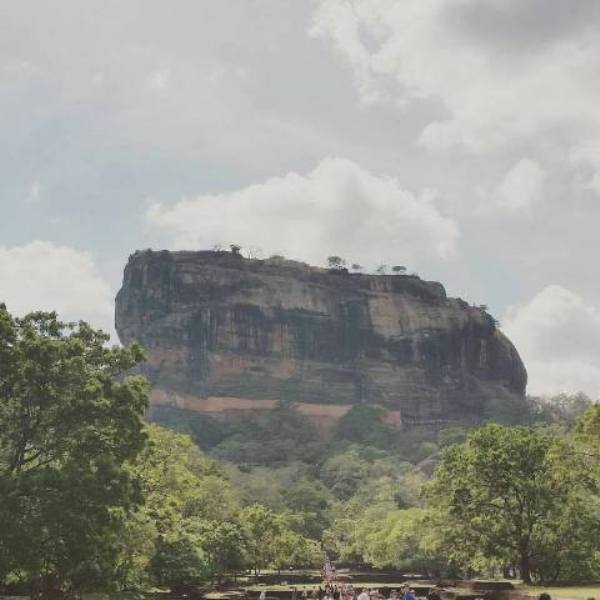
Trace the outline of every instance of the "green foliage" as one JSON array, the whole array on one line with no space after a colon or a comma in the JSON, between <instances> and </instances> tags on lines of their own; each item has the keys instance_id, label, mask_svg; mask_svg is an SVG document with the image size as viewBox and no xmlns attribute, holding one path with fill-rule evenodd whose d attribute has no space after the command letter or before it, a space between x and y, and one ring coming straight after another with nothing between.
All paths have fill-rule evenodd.
<instances>
[{"instance_id":1,"label":"green foliage","mask_svg":"<svg viewBox=\"0 0 600 600\"><path fill-rule=\"evenodd\" d=\"M592 453L596 458L600 457L600 404L592 406L582 415L577 424L576 431L578 438L585 446L589 447Z\"/></svg>"},{"instance_id":2,"label":"green foliage","mask_svg":"<svg viewBox=\"0 0 600 600\"><path fill-rule=\"evenodd\" d=\"M335 496L341 500L347 500L355 494L357 489L362 485L368 474L369 468L368 462L363 459L356 450L353 449L341 454L336 455L326 461L321 469L321 476L324 482Z\"/></svg>"},{"instance_id":3,"label":"green foliage","mask_svg":"<svg viewBox=\"0 0 600 600\"><path fill-rule=\"evenodd\" d=\"M156 582L160 585L166 586L175 592L185 591L189 588L200 584L208 579L210 575L208 561L196 536L188 533L182 533L172 539L164 539L161 535L158 539L155 551L150 562L150 570Z\"/></svg>"},{"instance_id":4,"label":"green foliage","mask_svg":"<svg viewBox=\"0 0 600 600\"><path fill-rule=\"evenodd\" d=\"M214 457L240 464L264 465L277 466L297 460L313 462L317 459L322 447L322 443L316 430L309 420L285 403L279 403L276 409L258 417L251 421L247 420L242 421L233 426L230 436L213 449Z\"/></svg>"},{"instance_id":5,"label":"green foliage","mask_svg":"<svg viewBox=\"0 0 600 600\"><path fill-rule=\"evenodd\" d=\"M464 427L454 426L455 427L450 427L439 430L437 434L437 440L440 448L444 448L451 445L463 443L466 439L468 432Z\"/></svg>"},{"instance_id":6,"label":"green foliage","mask_svg":"<svg viewBox=\"0 0 600 600\"><path fill-rule=\"evenodd\" d=\"M210 450L234 432L234 428L228 424L207 414L183 410L168 406L157 406L152 408L149 416L150 420L167 428L187 434L191 437L195 444L204 450Z\"/></svg>"},{"instance_id":7,"label":"green foliage","mask_svg":"<svg viewBox=\"0 0 600 600\"><path fill-rule=\"evenodd\" d=\"M265 568L272 567L280 570L289 566L304 567L317 566L324 556L317 543L292 530L293 518L285 514L278 514L263 506L255 504L244 509L239 517L244 533L250 564L256 573Z\"/></svg>"},{"instance_id":8,"label":"green foliage","mask_svg":"<svg viewBox=\"0 0 600 600\"><path fill-rule=\"evenodd\" d=\"M253 569L257 572L274 564L277 560L277 555L275 541L285 530L283 518L262 505L253 505L243 509L240 519L246 541L250 563Z\"/></svg>"},{"instance_id":9,"label":"green foliage","mask_svg":"<svg viewBox=\"0 0 600 600\"><path fill-rule=\"evenodd\" d=\"M191 585L190 581L211 578L219 578L226 570L241 568L244 564L245 545L237 521L239 508L235 492L217 463L206 457L187 435L176 433L156 425L147 425L148 444L132 466L133 473L140 481L145 502L143 508L129 523L122 533L120 584L122 589L132 588L148 582L162 584L170 577L175 577L169 562L182 552L189 565L194 565L184 579L186 585Z\"/></svg>"},{"instance_id":10,"label":"green foliage","mask_svg":"<svg viewBox=\"0 0 600 600\"><path fill-rule=\"evenodd\" d=\"M582 527L573 519L581 514L575 507L582 508L593 489L591 474L586 465L575 456L572 445L568 441L538 430L522 427L509 428L496 425L488 425L472 433L465 444L452 446L444 452L441 463L426 491L430 506L437 511L438 528L443 534L448 557L462 566L477 568L483 565L517 565L524 580L558 578L575 571L568 564L570 556L587 542L580 536L598 531L600 522L595 511L583 510L587 520ZM548 560L541 557L556 556L555 564L550 570ZM589 574L579 570L580 577ZM566 535L560 538L561 527Z\"/></svg>"},{"instance_id":11,"label":"green foliage","mask_svg":"<svg viewBox=\"0 0 600 600\"><path fill-rule=\"evenodd\" d=\"M384 424L382 420L384 412L382 408L365 405L355 405L340 419L337 425L335 433L336 438L342 440L350 440L356 443L368 445L372 445L376 447L386 447L393 439L394 435L398 435L398 430Z\"/></svg>"},{"instance_id":12,"label":"green foliage","mask_svg":"<svg viewBox=\"0 0 600 600\"><path fill-rule=\"evenodd\" d=\"M197 532L199 544L203 552L208 573L212 580L219 579L227 572L234 572L244 569L247 561L245 550L245 538L241 527L237 522L199 521L189 527Z\"/></svg>"},{"instance_id":13,"label":"green foliage","mask_svg":"<svg viewBox=\"0 0 600 600\"><path fill-rule=\"evenodd\" d=\"M359 405L350 410L326 438L307 419L285 403L256 418L222 422L207 416L165 407L153 410L153 418L180 432L141 423L146 404L146 384L141 378L125 376L143 357L139 348L107 348L107 337L83 324L68 326L57 321L54 314L38 313L16 320L2 307L0 311L0 581L12 578L31 582L34 597L76 595L83 589L141 590L155 584L182 591L251 566L254 570L320 567L325 557L438 576L520 570L524 579L537 581L589 579L600 576L600 501L598 496L600 441L600 409L583 396L560 396L552 400L487 400L484 410L489 420L537 424L533 427L487 426L477 429L451 424L438 431L416 427L400 429L385 422L382 408ZM430 484L421 471L429 472L439 459L440 463Z\"/></svg>"},{"instance_id":14,"label":"green foliage","mask_svg":"<svg viewBox=\"0 0 600 600\"><path fill-rule=\"evenodd\" d=\"M362 555L367 562L378 568L392 568L410 572L427 573L430 568L430 558L421 546L421 542L425 527L426 511L417 507L404 510L397 510L390 512L382 520L369 520L363 519L359 526L358 538L363 540Z\"/></svg>"},{"instance_id":15,"label":"green foliage","mask_svg":"<svg viewBox=\"0 0 600 600\"><path fill-rule=\"evenodd\" d=\"M68 325L58 321L54 313L33 313L21 319L14 318L0 304L0 558L4 574L16 570L33 581L36 594L76 593L84 587L102 588L111 586L115 576L119 533L127 516L143 500L135 477L125 465L135 459L143 447L146 439L141 418L147 405L146 382L140 377L120 378L143 359L140 348L107 348L108 336L83 323Z\"/></svg>"},{"instance_id":16,"label":"green foliage","mask_svg":"<svg viewBox=\"0 0 600 600\"><path fill-rule=\"evenodd\" d=\"M331 269L341 269L345 267L346 263L344 259L339 256L335 255L331 256L330 255L327 259L328 267Z\"/></svg>"}]
</instances>

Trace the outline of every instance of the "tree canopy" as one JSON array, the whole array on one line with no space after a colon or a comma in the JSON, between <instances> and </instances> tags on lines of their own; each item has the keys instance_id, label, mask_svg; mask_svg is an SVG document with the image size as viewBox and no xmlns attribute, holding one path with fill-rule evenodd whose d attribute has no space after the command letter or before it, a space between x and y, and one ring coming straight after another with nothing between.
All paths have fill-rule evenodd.
<instances>
[{"instance_id":1,"label":"tree canopy","mask_svg":"<svg viewBox=\"0 0 600 600\"><path fill-rule=\"evenodd\" d=\"M114 577L119 533L126 515L142 502L141 487L127 466L144 447L146 436L143 427L142 416L147 406L147 384L141 377L122 377L143 359L140 348L107 348L108 336L92 329L86 323L66 324L59 321L55 313L36 312L21 318L12 317L0 304L0 556L4 561L1 571L6 574L18 570L32 580L35 594L46 597L78 590L85 586L101 588Z\"/></svg>"},{"instance_id":2,"label":"tree canopy","mask_svg":"<svg viewBox=\"0 0 600 600\"><path fill-rule=\"evenodd\" d=\"M593 496L595 486L592 469L577 456L573 445L566 439L535 428L507 427L493 424L474 431L464 444L451 446L443 454L441 462L426 490L429 505L437 510L437 521L444 538L448 556L462 566L479 567L486 562L504 567L516 566L524 581L557 579L564 576L584 578L597 570L598 565L593 565L600 543L595 541L595 548L590 548L589 538L600 540L600 514L598 510L598 498ZM576 568L572 560L584 550L589 559L585 565L578 561Z\"/></svg>"}]
</instances>

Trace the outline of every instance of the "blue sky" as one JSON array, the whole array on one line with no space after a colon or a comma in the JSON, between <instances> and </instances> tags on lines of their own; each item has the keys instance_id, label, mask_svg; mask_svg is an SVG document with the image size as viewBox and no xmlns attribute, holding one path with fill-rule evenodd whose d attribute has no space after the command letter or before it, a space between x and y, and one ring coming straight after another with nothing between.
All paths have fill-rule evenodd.
<instances>
[{"instance_id":1,"label":"blue sky","mask_svg":"<svg viewBox=\"0 0 600 600\"><path fill-rule=\"evenodd\" d=\"M153 0L48 3L4 0L0 7L0 296L18 314L37 307L58 309L65 318L84 318L111 331L113 302L128 254L138 248L205 248L230 242L319 264L334 252L371 269L380 264L404 264L424 277L443 281L450 294L488 305L525 358L534 394L581 390L600 397L600 285L595 276L600 210L600 74L599 5L596 1L436 0L185 0L175 3Z\"/></svg>"}]
</instances>

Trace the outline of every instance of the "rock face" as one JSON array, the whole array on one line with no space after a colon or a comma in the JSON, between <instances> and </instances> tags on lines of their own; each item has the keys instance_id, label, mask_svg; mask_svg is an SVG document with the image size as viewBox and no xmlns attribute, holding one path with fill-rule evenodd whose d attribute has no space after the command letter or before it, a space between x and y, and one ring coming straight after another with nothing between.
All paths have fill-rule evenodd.
<instances>
[{"instance_id":1,"label":"rock face","mask_svg":"<svg viewBox=\"0 0 600 600\"><path fill-rule=\"evenodd\" d=\"M132 255L125 269L123 285L116 300L116 329L123 344L137 341L147 349L148 357L144 370L154 384L153 402L214 413L269 410L279 400L294 402L300 411L322 424L337 419L359 402L384 407L389 423L420 424L480 419L485 400L499 401L524 395L527 374L516 350L487 313L458 299L448 298L442 285L406 275L366 275L321 269L283 259L249 260L228 252L143 252Z\"/></svg>"}]
</instances>

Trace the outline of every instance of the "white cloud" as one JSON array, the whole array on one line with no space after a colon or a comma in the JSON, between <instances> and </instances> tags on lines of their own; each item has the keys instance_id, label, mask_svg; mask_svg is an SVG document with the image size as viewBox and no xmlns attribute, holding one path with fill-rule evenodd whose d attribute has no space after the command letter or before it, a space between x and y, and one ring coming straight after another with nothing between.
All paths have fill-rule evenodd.
<instances>
[{"instance_id":1,"label":"white cloud","mask_svg":"<svg viewBox=\"0 0 600 600\"><path fill-rule=\"evenodd\" d=\"M548 394L583 391L593 397L600 397L600 320L600 310L573 292L559 285L549 285L524 305L509 308L503 322L505 332L516 345L526 365L529 375L529 394Z\"/></svg>"},{"instance_id":2,"label":"white cloud","mask_svg":"<svg viewBox=\"0 0 600 600\"><path fill-rule=\"evenodd\" d=\"M523 158L511 167L495 190L494 198L499 209L517 215L529 214L534 205L542 199L545 173L538 163L530 159Z\"/></svg>"},{"instance_id":3,"label":"white cloud","mask_svg":"<svg viewBox=\"0 0 600 600\"><path fill-rule=\"evenodd\" d=\"M600 195L600 141L595 141L591 142L587 141L580 144L572 148L569 154L570 163L581 172L584 179L584 187L591 189Z\"/></svg>"},{"instance_id":4,"label":"white cloud","mask_svg":"<svg viewBox=\"0 0 600 600\"><path fill-rule=\"evenodd\" d=\"M340 254L350 260L359 260L367 266L393 262L414 265L421 258L445 259L454 254L458 233L457 223L441 214L434 205L432 193L427 192L419 196L403 189L396 178L375 176L351 161L339 158L328 158L321 161L314 170L304 175L293 172L225 194L202 195L192 199L184 199L172 206L152 205L147 214L148 221L173 236L173 246L179 248L210 247L214 242L239 243L245 246L259 246L267 253L277 253L319 264L330 254Z\"/></svg>"},{"instance_id":5,"label":"white cloud","mask_svg":"<svg viewBox=\"0 0 600 600\"><path fill-rule=\"evenodd\" d=\"M62 319L68 321L87 320L94 326L113 334L113 299L109 285L100 276L90 255L67 246L63 246L44 241L33 241L25 245L10 247L0 246L0 302L5 302L8 308L13 314L22 315L35 310L56 310Z\"/></svg>"},{"instance_id":6,"label":"white cloud","mask_svg":"<svg viewBox=\"0 0 600 600\"><path fill-rule=\"evenodd\" d=\"M30 204L39 204L41 200L41 186L39 182L35 180L31 185L25 198L25 203Z\"/></svg>"},{"instance_id":7,"label":"white cloud","mask_svg":"<svg viewBox=\"0 0 600 600\"><path fill-rule=\"evenodd\" d=\"M597 65L600 54L600 39L597 35L599 13L597 4L582 1L574 11L571 3L507 0L356 0L317 0L310 34L328 39L352 67L359 96L365 101L391 101L402 104L428 99L441 104L439 115L422 130L420 140L427 148L436 149L462 145L476 152L517 140L557 134L554 139L569 146L589 137L599 137L600 113L597 109L600 80L597 76Z\"/></svg>"},{"instance_id":8,"label":"white cloud","mask_svg":"<svg viewBox=\"0 0 600 600\"><path fill-rule=\"evenodd\" d=\"M150 87L158 90L162 90L166 89L169 83L170 79L170 71L166 69L160 69L155 71L151 74L150 81Z\"/></svg>"}]
</instances>

